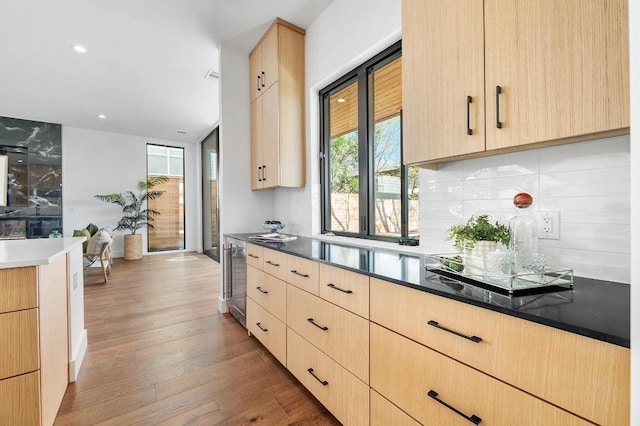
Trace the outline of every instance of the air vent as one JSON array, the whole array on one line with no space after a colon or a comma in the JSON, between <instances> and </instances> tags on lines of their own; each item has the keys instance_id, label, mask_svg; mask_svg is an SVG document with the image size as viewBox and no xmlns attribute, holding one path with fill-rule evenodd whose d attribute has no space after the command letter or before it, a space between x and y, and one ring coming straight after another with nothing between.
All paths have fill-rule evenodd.
<instances>
[{"instance_id":1,"label":"air vent","mask_svg":"<svg viewBox=\"0 0 640 426\"><path fill-rule=\"evenodd\" d=\"M212 69L208 69L207 73L204 78L213 80L214 79L218 79L220 74Z\"/></svg>"},{"instance_id":2,"label":"air vent","mask_svg":"<svg viewBox=\"0 0 640 426\"><path fill-rule=\"evenodd\" d=\"M186 135L187 133L187 132L183 130L179 130L179 129L174 132L177 134L182 135Z\"/></svg>"}]
</instances>

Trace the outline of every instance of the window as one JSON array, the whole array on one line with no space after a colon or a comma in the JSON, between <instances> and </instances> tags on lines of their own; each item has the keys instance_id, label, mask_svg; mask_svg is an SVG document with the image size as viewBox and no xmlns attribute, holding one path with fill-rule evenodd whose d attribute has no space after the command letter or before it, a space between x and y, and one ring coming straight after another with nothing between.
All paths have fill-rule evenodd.
<instances>
[{"instance_id":1,"label":"window","mask_svg":"<svg viewBox=\"0 0 640 426\"><path fill-rule=\"evenodd\" d=\"M161 213L155 216L151 227L147 227L148 237L148 252L184 249L185 226L184 213L184 149L147 144L147 163L148 177L163 175L169 178L168 182L153 188L165 192L161 197L148 201L148 208Z\"/></svg>"},{"instance_id":2,"label":"window","mask_svg":"<svg viewBox=\"0 0 640 426\"><path fill-rule=\"evenodd\" d=\"M336 234L388 240L417 239L419 227L418 204L418 172L416 168L402 165L402 76L401 43L399 42L341 78L320 92L321 110L321 140L322 224L323 232L332 232Z\"/></svg>"}]
</instances>

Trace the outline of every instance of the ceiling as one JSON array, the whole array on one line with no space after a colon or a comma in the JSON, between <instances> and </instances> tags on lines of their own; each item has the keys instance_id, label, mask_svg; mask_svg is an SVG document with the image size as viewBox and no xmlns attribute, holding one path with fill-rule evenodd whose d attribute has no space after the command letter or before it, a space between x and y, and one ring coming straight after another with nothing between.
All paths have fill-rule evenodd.
<instances>
[{"instance_id":1,"label":"ceiling","mask_svg":"<svg viewBox=\"0 0 640 426\"><path fill-rule=\"evenodd\" d=\"M209 70L219 71L218 47L222 44L248 53L274 19L280 17L306 29L333 0L9 0L3 2L0 17L0 116L58 123L65 125L174 141L199 142L214 128L219 118L219 87L217 78L206 79ZM71 48L75 43L87 48L87 53L78 53Z\"/></svg>"}]
</instances>

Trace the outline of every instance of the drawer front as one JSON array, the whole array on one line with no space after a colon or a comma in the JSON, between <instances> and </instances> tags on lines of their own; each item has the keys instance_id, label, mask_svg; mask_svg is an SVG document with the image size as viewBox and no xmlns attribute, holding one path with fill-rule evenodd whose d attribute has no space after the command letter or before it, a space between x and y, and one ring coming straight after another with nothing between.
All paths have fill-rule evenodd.
<instances>
[{"instance_id":1,"label":"drawer front","mask_svg":"<svg viewBox=\"0 0 640 426\"><path fill-rule=\"evenodd\" d=\"M370 393L371 413L370 426L420 426L420 424L408 415L372 389Z\"/></svg>"},{"instance_id":2,"label":"drawer front","mask_svg":"<svg viewBox=\"0 0 640 426\"><path fill-rule=\"evenodd\" d=\"M325 264L319 264L319 296L328 301L365 318L369 318L369 276L330 266Z\"/></svg>"},{"instance_id":3,"label":"drawer front","mask_svg":"<svg viewBox=\"0 0 640 426\"><path fill-rule=\"evenodd\" d=\"M493 425L547 425L551 426L588 425L589 423L567 412L436 352L382 327L371 324L371 386L377 391L424 425L469 425L469 418L476 416L481 419L482 424Z\"/></svg>"},{"instance_id":4,"label":"drawer front","mask_svg":"<svg viewBox=\"0 0 640 426\"><path fill-rule=\"evenodd\" d=\"M286 283L281 280L253 267L247 266L247 295L253 299L253 301L257 303L281 321L286 323Z\"/></svg>"},{"instance_id":5,"label":"drawer front","mask_svg":"<svg viewBox=\"0 0 640 426\"><path fill-rule=\"evenodd\" d=\"M9 313L0 314L0 378L5 378L25 373L34 371L39 369L38 309L31 309Z\"/></svg>"},{"instance_id":6,"label":"drawer front","mask_svg":"<svg viewBox=\"0 0 640 426\"><path fill-rule=\"evenodd\" d=\"M287 258L287 272L286 281L306 291L315 295L318 295L319 270L319 263L314 261L295 256L289 255Z\"/></svg>"},{"instance_id":7,"label":"drawer front","mask_svg":"<svg viewBox=\"0 0 640 426\"><path fill-rule=\"evenodd\" d=\"M597 423L608 425L629 424L629 392L630 362L628 349L535 323L372 278L371 283L371 320L447 355ZM411 315L398 315L404 311ZM568 389L581 389L574 393ZM465 338L450 331L469 337Z\"/></svg>"},{"instance_id":8,"label":"drawer front","mask_svg":"<svg viewBox=\"0 0 640 426\"><path fill-rule=\"evenodd\" d=\"M247 328L285 367L286 365L286 325L261 307L251 299L247 297Z\"/></svg>"},{"instance_id":9,"label":"drawer front","mask_svg":"<svg viewBox=\"0 0 640 426\"><path fill-rule=\"evenodd\" d=\"M288 256L284 253L264 248L264 262L263 269L265 272L282 280L286 280L287 274L287 267L286 265Z\"/></svg>"},{"instance_id":10,"label":"drawer front","mask_svg":"<svg viewBox=\"0 0 640 426\"><path fill-rule=\"evenodd\" d=\"M3 425L40 426L40 380L39 371L2 380L0 380L0 420Z\"/></svg>"},{"instance_id":11,"label":"drawer front","mask_svg":"<svg viewBox=\"0 0 640 426\"><path fill-rule=\"evenodd\" d=\"M263 247L252 244L247 244L246 253L247 251L246 261L247 265L253 266L255 268L262 270L263 268L263 257L264 259L263 251Z\"/></svg>"},{"instance_id":12,"label":"drawer front","mask_svg":"<svg viewBox=\"0 0 640 426\"><path fill-rule=\"evenodd\" d=\"M369 425L369 387L292 330L287 327L287 346L288 368L291 372L341 423L347 425Z\"/></svg>"},{"instance_id":13,"label":"drawer front","mask_svg":"<svg viewBox=\"0 0 640 426\"><path fill-rule=\"evenodd\" d=\"M369 321L325 301L289 284L287 296L287 325L356 376L366 383L369 383Z\"/></svg>"},{"instance_id":14,"label":"drawer front","mask_svg":"<svg viewBox=\"0 0 640 426\"><path fill-rule=\"evenodd\" d=\"M26 309L35 308L38 304L37 281L37 274L36 267L25 267L21 268L0 269L0 313L8 312Z\"/></svg>"}]
</instances>

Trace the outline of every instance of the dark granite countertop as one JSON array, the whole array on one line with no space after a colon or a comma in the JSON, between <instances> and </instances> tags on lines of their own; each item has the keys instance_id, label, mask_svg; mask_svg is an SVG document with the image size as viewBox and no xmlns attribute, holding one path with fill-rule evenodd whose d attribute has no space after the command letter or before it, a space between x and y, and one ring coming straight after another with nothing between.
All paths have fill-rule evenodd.
<instances>
[{"instance_id":1,"label":"dark granite countertop","mask_svg":"<svg viewBox=\"0 0 640 426\"><path fill-rule=\"evenodd\" d=\"M579 277L574 277L574 289L563 289L535 294L510 296L425 271L424 255L404 254L396 251L367 247L361 247L304 237L286 243L265 243L247 239L254 234L231 234L236 238L294 255L341 267L406 286L470 304L625 347L630 348L630 285L626 284Z\"/></svg>"}]
</instances>

